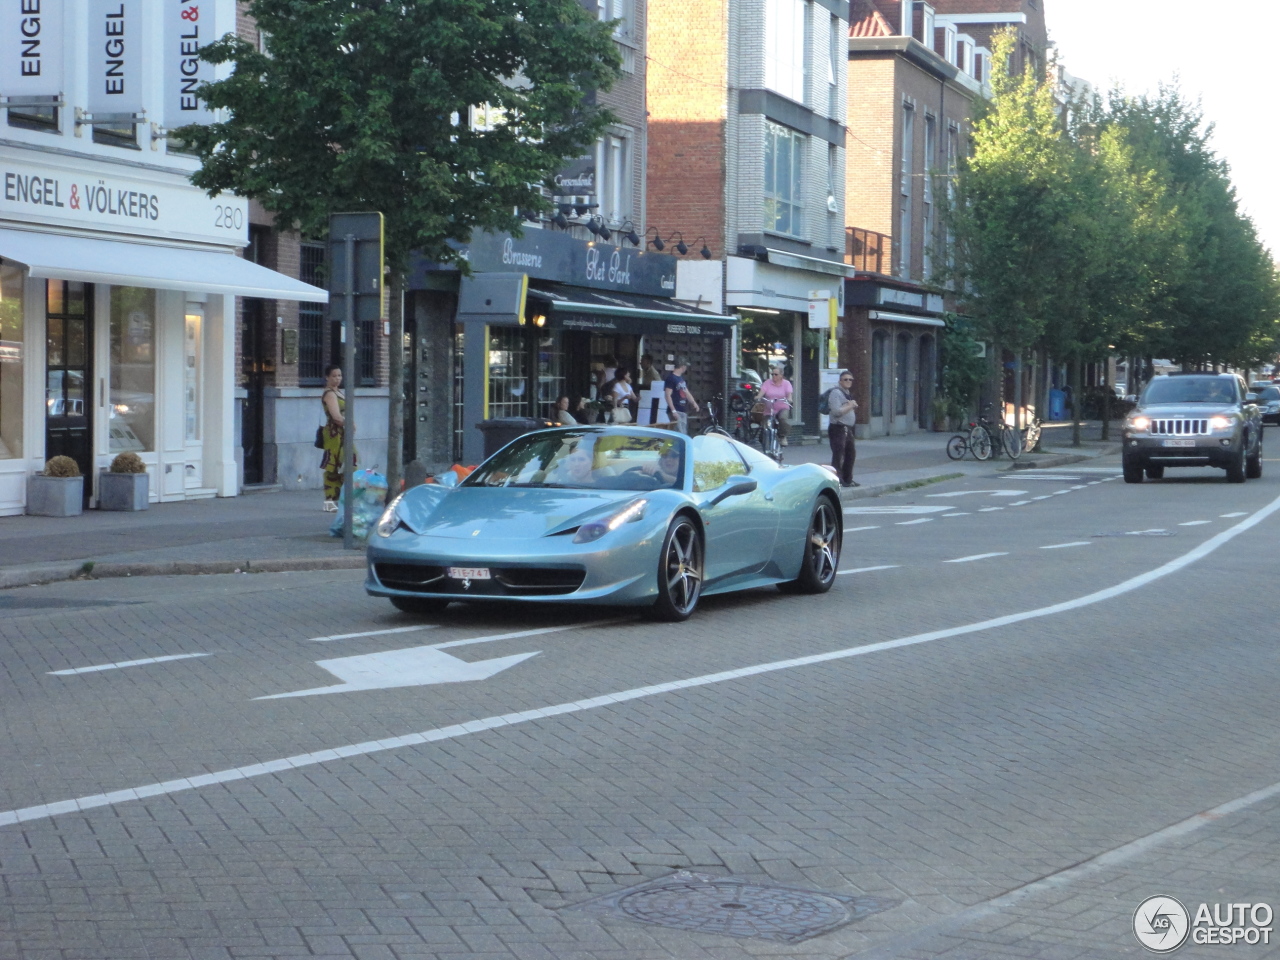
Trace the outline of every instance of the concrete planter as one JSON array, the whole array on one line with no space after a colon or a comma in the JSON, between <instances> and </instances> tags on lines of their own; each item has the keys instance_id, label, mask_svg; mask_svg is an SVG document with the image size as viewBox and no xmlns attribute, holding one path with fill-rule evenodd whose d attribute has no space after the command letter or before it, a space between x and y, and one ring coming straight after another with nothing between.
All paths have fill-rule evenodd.
<instances>
[{"instance_id":1,"label":"concrete planter","mask_svg":"<svg viewBox=\"0 0 1280 960\"><path fill-rule=\"evenodd\" d=\"M38 474L27 477L26 513L30 515L57 517L79 516L83 511L83 477L48 477Z\"/></svg>"},{"instance_id":2,"label":"concrete planter","mask_svg":"<svg viewBox=\"0 0 1280 960\"><path fill-rule=\"evenodd\" d=\"M98 509L106 511L141 511L149 508L149 474L145 472L137 474L103 472L99 476Z\"/></svg>"}]
</instances>

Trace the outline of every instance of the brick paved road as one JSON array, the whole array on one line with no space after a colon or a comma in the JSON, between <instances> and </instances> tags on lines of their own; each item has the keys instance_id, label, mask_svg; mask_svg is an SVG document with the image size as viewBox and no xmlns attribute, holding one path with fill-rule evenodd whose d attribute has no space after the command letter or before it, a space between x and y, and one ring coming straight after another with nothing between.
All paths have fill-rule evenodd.
<instances>
[{"instance_id":1,"label":"brick paved road","mask_svg":"<svg viewBox=\"0 0 1280 960\"><path fill-rule=\"evenodd\" d=\"M828 597L795 599L768 592L709 600L691 623L674 627L569 610L458 609L440 621L417 621L361 594L358 577L342 572L69 583L0 593L0 811L30 811L0 827L0 957L114 960L263 957L430 958L1107 957L1142 954L1128 924L1141 899L1162 892L1188 903L1267 900L1277 907L1278 796L1263 798L1171 837L1159 830L1280 781L1275 598L1269 562L1280 518L1275 514L1182 569L1100 603L970 633L595 704L589 698L924 634L1085 597L1186 555L1280 497L1278 478L1229 487L1218 472L1127 488L1105 464L1021 477L982 476L852 505L845 571ZM736 939L599 917L570 907L682 869L900 901L897 907L799 944ZM442 643L464 662L539 652L485 681L261 700L338 682L315 661ZM47 815L43 805L238 769L201 786ZM1260 957L1280 948L1187 946L1178 955ZM54 677L59 671L165 657L187 658ZM311 639L407 627L425 629L318 641ZM268 773L253 766L307 755ZM388 738L442 730L397 746ZM315 753L360 744L348 757Z\"/></svg>"}]
</instances>

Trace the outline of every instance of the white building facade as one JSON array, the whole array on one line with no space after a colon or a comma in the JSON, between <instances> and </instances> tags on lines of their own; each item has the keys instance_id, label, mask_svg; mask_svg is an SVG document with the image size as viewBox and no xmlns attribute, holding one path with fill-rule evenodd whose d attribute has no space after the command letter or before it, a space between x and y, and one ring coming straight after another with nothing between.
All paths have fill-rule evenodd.
<instances>
[{"instance_id":1,"label":"white building facade","mask_svg":"<svg viewBox=\"0 0 1280 960\"><path fill-rule=\"evenodd\" d=\"M86 501L94 505L98 475L119 452L135 451L147 465L153 502L237 494L239 485L235 430L235 296L324 302L326 293L236 256L248 242L248 203L227 195L211 198L188 181L198 164L165 131L209 118L192 93L197 83L215 78L211 67L194 56L202 45L235 28L235 0L7 0L0 11L0 516L24 512L26 478L59 453L76 459L86 477Z\"/></svg>"}]
</instances>

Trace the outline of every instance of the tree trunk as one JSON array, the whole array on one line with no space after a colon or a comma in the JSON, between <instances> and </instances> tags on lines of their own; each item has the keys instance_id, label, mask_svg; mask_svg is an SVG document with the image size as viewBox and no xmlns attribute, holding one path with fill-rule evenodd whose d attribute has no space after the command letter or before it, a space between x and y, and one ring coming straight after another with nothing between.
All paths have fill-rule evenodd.
<instances>
[{"instance_id":1,"label":"tree trunk","mask_svg":"<svg viewBox=\"0 0 1280 960\"><path fill-rule=\"evenodd\" d=\"M1112 400L1114 393L1114 389L1112 384L1108 383L1103 394L1102 410L1101 411L1102 417L1101 440L1105 441L1109 440L1109 430L1111 415Z\"/></svg>"},{"instance_id":2,"label":"tree trunk","mask_svg":"<svg viewBox=\"0 0 1280 960\"><path fill-rule=\"evenodd\" d=\"M1083 403L1083 360L1078 356L1072 359L1071 371L1072 383L1072 447L1082 447L1081 430L1081 415Z\"/></svg>"},{"instance_id":3,"label":"tree trunk","mask_svg":"<svg viewBox=\"0 0 1280 960\"><path fill-rule=\"evenodd\" d=\"M389 312L390 327L389 346L387 459L386 468L389 500L399 495L403 473L404 377L404 305L403 300L404 280L397 274L391 278Z\"/></svg>"},{"instance_id":4,"label":"tree trunk","mask_svg":"<svg viewBox=\"0 0 1280 960\"><path fill-rule=\"evenodd\" d=\"M1020 438L1023 422L1022 412L1023 402L1023 367L1024 351L1020 349L1015 353L1014 370L1014 428Z\"/></svg>"}]
</instances>

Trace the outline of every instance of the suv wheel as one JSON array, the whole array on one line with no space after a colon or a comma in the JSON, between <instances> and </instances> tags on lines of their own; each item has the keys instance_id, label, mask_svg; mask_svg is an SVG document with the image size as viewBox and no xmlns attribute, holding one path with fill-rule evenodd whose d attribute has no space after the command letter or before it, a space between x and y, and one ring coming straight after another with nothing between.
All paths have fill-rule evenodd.
<instances>
[{"instance_id":1,"label":"suv wheel","mask_svg":"<svg viewBox=\"0 0 1280 960\"><path fill-rule=\"evenodd\" d=\"M1144 476L1144 466L1139 462L1124 458L1123 461L1123 468L1124 482L1132 484L1142 483Z\"/></svg>"},{"instance_id":2,"label":"suv wheel","mask_svg":"<svg viewBox=\"0 0 1280 960\"><path fill-rule=\"evenodd\" d=\"M1260 435L1258 440L1257 447L1255 454L1247 459L1246 464L1246 477L1249 479L1258 479L1262 477L1263 473L1262 458L1263 460L1263 452L1262 435Z\"/></svg>"},{"instance_id":3,"label":"suv wheel","mask_svg":"<svg viewBox=\"0 0 1280 960\"><path fill-rule=\"evenodd\" d=\"M1246 479L1246 468L1244 443L1242 442L1239 452L1233 456L1232 460L1228 464L1226 468L1226 479L1228 483L1244 483Z\"/></svg>"},{"instance_id":4,"label":"suv wheel","mask_svg":"<svg viewBox=\"0 0 1280 960\"><path fill-rule=\"evenodd\" d=\"M1165 469L1163 465L1148 465L1145 469L1145 474L1148 479L1159 480L1163 478Z\"/></svg>"}]
</instances>

